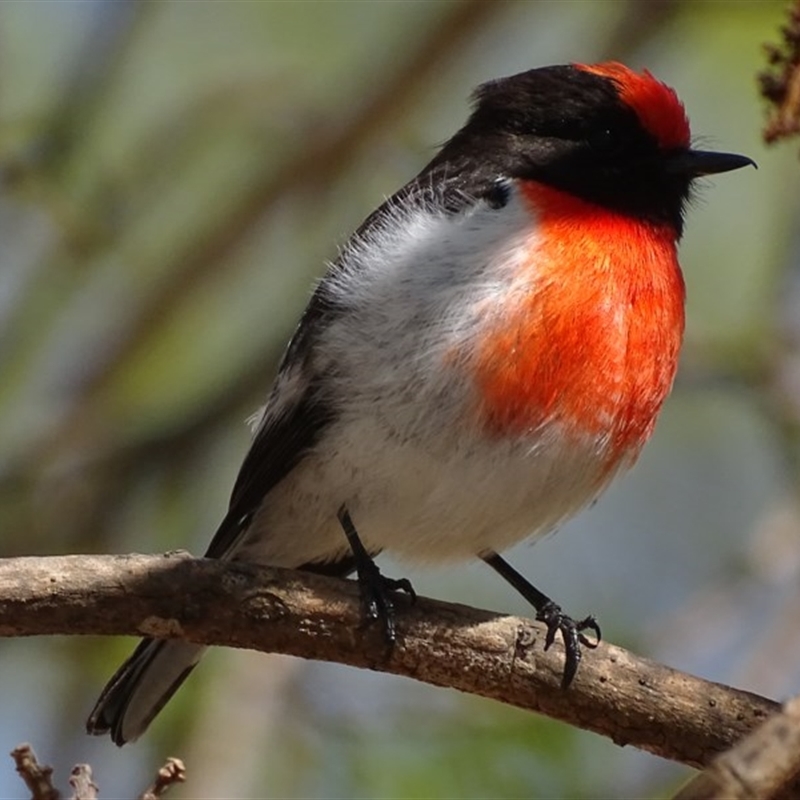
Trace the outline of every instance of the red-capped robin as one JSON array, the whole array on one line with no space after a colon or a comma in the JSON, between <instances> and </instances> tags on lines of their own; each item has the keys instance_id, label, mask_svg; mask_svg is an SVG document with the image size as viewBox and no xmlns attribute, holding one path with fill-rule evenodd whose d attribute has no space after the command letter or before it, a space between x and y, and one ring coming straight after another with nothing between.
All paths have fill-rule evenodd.
<instances>
[{"instance_id":1,"label":"red-capped robin","mask_svg":"<svg viewBox=\"0 0 800 800\"><path fill-rule=\"evenodd\" d=\"M560 631L566 647L564 687L576 673L584 630L600 631L592 616L576 623L497 554L522 539L544 535L596 497L618 473L634 464L674 380L684 326L684 285L676 251L694 178L754 164L744 156L691 149L688 118L675 92L647 72L637 73L618 63L542 67L485 84L476 91L473 114L421 173L370 215L347 243L314 292L286 352L233 490L228 511L206 553L207 557L257 562L343 577L356 571L368 617L381 618L389 641L395 640L394 590L413 592L408 581L384 578L372 559L383 551L422 563L481 558L530 600L548 629L547 647ZM199 660L205 648L191 643L145 639L109 682L86 723L91 734L109 733L118 746L139 737Z\"/></svg>"}]
</instances>

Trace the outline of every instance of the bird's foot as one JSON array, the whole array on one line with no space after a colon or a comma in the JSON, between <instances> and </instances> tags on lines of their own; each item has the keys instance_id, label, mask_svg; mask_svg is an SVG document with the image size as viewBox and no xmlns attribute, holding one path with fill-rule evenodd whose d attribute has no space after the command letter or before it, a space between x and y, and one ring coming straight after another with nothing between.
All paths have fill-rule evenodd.
<instances>
[{"instance_id":1,"label":"bird's foot","mask_svg":"<svg viewBox=\"0 0 800 800\"><path fill-rule=\"evenodd\" d=\"M409 595L412 602L416 601L416 594L409 580L404 578L400 579L394 579L384 576L372 559L358 564L357 575L364 617L367 622L380 621L383 626L385 639L389 645L393 645L396 640L395 609L392 593L402 591Z\"/></svg>"},{"instance_id":2,"label":"bird's foot","mask_svg":"<svg viewBox=\"0 0 800 800\"><path fill-rule=\"evenodd\" d=\"M596 648L601 638L600 628L595 618L591 615L579 621L565 614L559 605L549 600L537 611L536 619L544 623L547 628L544 650L548 650L554 642L556 635L560 633L564 643L565 653L565 663L561 685L563 689L567 689L575 677L581 658L581 646ZM583 635L583 631L592 631L595 635L595 639L590 639Z\"/></svg>"},{"instance_id":3,"label":"bird's foot","mask_svg":"<svg viewBox=\"0 0 800 800\"><path fill-rule=\"evenodd\" d=\"M406 579L391 579L382 575L372 556L363 545L347 508L343 504L338 511L338 518L350 545L356 570L364 616L367 622L378 620L382 622L386 641L391 646L396 642L395 610L392 594L399 591L406 592L414 603L416 595L410 582Z\"/></svg>"}]
</instances>

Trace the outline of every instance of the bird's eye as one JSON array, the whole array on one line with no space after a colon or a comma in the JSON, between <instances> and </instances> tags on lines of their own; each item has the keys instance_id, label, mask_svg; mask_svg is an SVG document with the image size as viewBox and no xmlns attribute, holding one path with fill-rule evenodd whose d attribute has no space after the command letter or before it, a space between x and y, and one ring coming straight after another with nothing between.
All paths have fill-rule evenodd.
<instances>
[{"instance_id":1,"label":"bird's eye","mask_svg":"<svg viewBox=\"0 0 800 800\"><path fill-rule=\"evenodd\" d=\"M501 179L497 179L483 197L491 209L499 209L506 206L510 197L510 187L508 181Z\"/></svg>"},{"instance_id":2,"label":"bird's eye","mask_svg":"<svg viewBox=\"0 0 800 800\"><path fill-rule=\"evenodd\" d=\"M614 150L617 144L614 134L610 128L601 128L592 134L589 141L592 149L606 152Z\"/></svg>"}]
</instances>

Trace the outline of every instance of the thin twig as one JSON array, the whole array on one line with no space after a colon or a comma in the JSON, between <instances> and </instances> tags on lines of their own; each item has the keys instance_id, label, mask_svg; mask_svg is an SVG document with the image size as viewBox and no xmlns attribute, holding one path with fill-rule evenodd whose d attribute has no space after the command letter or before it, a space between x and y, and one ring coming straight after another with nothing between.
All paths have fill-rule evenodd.
<instances>
[{"instance_id":1,"label":"thin twig","mask_svg":"<svg viewBox=\"0 0 800 800\"><path fill-rule=\"evenodd\" d=\"M31 800L59 800L60 794L52 783L52 767L45 765L40 765L32 748L29 744L21 744L12 750L10 754L15 762L16 768L31 793Z\"/></svg>"},{"instance_id":2,"label":"thin twig","mask_svg":"<svg viewBox=\"0 0 800 800\"><path fill-rule=\"evenodd\" d=\"M173 785L186 781L186 769L183 762L179 759L170 756L166 762L159 770L153 783L140 795L139 800L157 800L163 796L169 789Z\"/></svg>"},{"instance_id":3,"label":"thin twig","mask_svg":"<svg viewBox=\"0 0 800 800\"><path fill-rule=\"evenodd\" d=\"M97 800L98 796L98 787L93 781L92 770L89 764L78 764L73 767L70 774L69 783L73 790L73 794L71 800Z\"/></svg>"},{"instance_id":4,"label":"thin twig","mask_svg":"<svg viewBox=\"0 0 800 800\"><path fill-rule=\"evenodd\" d=\"M763 132L764 142L771 144L800 134L800 0L796 0L789 8L787 22L780 30L780 40L778 44L768 44L764 47L770 67L758 76L761 94L768 103L768 120Z\"/></svg>"}]
</instances>

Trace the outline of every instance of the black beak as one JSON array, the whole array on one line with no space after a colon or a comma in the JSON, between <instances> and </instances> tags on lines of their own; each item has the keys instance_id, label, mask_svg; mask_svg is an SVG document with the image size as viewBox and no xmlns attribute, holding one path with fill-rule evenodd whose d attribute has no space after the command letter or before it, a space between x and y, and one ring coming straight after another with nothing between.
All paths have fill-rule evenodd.
<instances>
[{"instance_id":1,"label":"black beak","mask_svg":"<svg viewBox=\"0 0 800 800\"><path fill-rule=\"evenodd\" d=\"M756 163L748 157L736 154L694 150L689 149L677 152L669 156L667 160L668 170L675 174L693 178L730 171L751 165L757 168Z\"/></svg>"}]
</instances>

